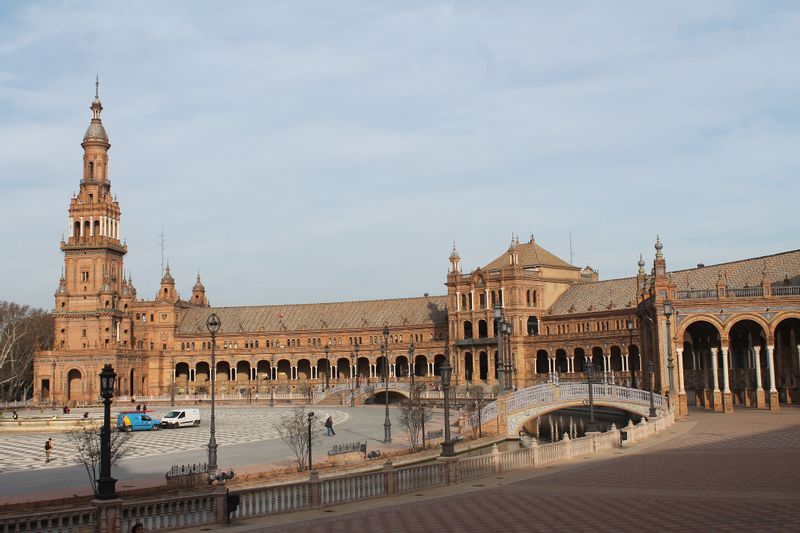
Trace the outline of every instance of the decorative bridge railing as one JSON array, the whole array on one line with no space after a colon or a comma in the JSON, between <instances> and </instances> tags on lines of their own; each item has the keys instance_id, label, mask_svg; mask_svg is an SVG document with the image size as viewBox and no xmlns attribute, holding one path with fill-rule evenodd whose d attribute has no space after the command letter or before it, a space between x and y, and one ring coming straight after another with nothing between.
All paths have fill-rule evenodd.
<instances>
[{"instance_id":1,"label":"decorative bridge railing","mask_svg":"<svg viewBox=\"0 0 800 533\"><path fill-rule=\"evenodd\" d=\"M577 400L588 403L589 397L589 388L586 382L561 382L559 383L546 383L526 388L508 395L501 399L505 404L505 412L508 414L535 406L543 406L549 404L556 405L564 403L573 403ZM621 407L625 404L634 404L641 407L650 406L650 393L644 390L603 383L593 383L592 395L595 401L603 404L618 403ZM481 412L481 417L484 422L496 419L498 414L498 404L496 400L484 406ZM663 395L653 394L653 404L656 409L663 412L668 408L668 401Z\"/></svg>"}]
</instances>

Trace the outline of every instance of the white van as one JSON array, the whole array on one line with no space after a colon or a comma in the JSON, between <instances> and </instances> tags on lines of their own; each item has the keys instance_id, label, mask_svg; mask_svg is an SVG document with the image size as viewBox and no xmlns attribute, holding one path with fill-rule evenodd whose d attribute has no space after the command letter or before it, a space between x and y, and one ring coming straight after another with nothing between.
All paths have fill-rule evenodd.
<instances>
[{"instance_id":1,"label":"white van","mask_svg":"<svg viewBox=\"0 0 800 533\"><path fill-rule=\"evenodd\" d=\"M174 428L200 425L200 414L199 409L175 409L170 411L161 418L161 426L167 428Z\"/></svg>"}]
</instances>

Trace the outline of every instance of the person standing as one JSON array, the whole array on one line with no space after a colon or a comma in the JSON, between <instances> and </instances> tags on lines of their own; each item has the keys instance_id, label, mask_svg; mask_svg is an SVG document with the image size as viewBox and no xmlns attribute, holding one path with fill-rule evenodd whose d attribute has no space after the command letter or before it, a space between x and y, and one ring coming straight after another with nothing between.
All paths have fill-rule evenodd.
<instances>
[{"instance_id":1,"label":"person standing","mask_svg":"<svg viewBox=\"0 0 800 533\"><path fill-rule=\"evenodd\" d=\"M51 455L53 447L53 443L52 438L48 438L48 439L45 444L45 447L46 463L49 463L51 459Z\"/></svg>"},{"instance_id":2,"label":"person standing","mask_svg":"<svg viewBox=\"0 0 800 533\"><path fill-rule=\"evenodd\" d=\"M332 416L330 416L326 419L325 424L324 424L327 430L326 436L335 436L335 432L333 429L333 423Z\"/></svg>"}]
</instances>

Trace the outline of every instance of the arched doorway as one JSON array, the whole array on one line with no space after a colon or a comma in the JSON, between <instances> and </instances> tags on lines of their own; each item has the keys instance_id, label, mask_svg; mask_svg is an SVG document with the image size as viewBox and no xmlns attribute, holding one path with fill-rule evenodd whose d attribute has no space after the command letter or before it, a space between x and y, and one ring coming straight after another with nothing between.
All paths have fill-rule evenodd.
<instances>
[{"instance_id":1,"label":"arched doorway","mask_svg":"<svg viewBox=\"0 0 800 533\"><path fill-rule=\"evenodd\" d=\"M427 357L423 355L419 355L415 357L414 369L415 371L415 376L424 377L428 375L428 364Z\"/></svg>"},{"instance_id":2,"label":"arched doorway","mask_svg":"<svg viewBox=\"0 0 800 533\"><path fill-rule=\"evenodd\" d=\"M486 320L479 320L478 325L478 334L479 338L487 338L488 336L488 331L487 324Z\"/></svg>"},{"instance_id":3,"label":"arched doorway","mask_svg":"<svg viewBox=\"0 0 800 533\"><path fill-rule=\"evenodd\" d=\"M473 378L473 357L471 352L466 352L463 354L464 366L465 378L467 382L471 382Z\"/></svg>"},{"instance_id":4,"label":"arched doorway","mask_svg":"<svg viewBox=\"0 0 800 533\"><path fill-rule=\"evenodd\" d=\"M800 319L791 317L780 321L775 328L775 338L774 351L776 380L780 401L785 403L796 404L800 403Z\"/></svg>"},{"instance_id":5,"label":"arched doorway","mask_svg":"<svg viewBox=\"0 0 800 533\"><path fill-rule=\"evenodd\" d=\"M337 378L341 381L345 381L349 380L351 376L351 372L350 368L351 364L350 360L346 358L338 358L336 365L336 370Z\"/></svg>"},{"instance_id":6,"label":"arched doorway","mask_svg":"<svg viewBox=\"0 0 800 533\"><path fill-rule=\"evenodd\" d=\"M395 364L395 373L398 378L409 377L409 368L408 357L401 355L396 357Z\"/></svg>"},{"instance_id":7,"label":"arched doorway","mask_svg":"<svg viewBox=\"0 0 800 533\"><path fill-rule=\"evenodd\" d=\"M311 378L311 362L307 359L304 358L297 361L297 379L307 380ZM318 360L318 375L321 376L324 381L329 372L329 361L325 359Z\"/></svg>"},{"instance_id":8,"label":"arched doorway","mask_svg":"<svg viewBox=\"0 0 800 533\"><path fill-rule=\"evenodd\" d=\"M248 385L251 378L251 367L249 361L239 361L236 365L236 378L235 380L238 386L244 386Z\"/></svg>"},{"instance_id":9,"label":"arched doorway","mask_svg":"<svg viewBox=\"0 0 800 533\"><path fill-rule=\"evenodd\" d=\"M446 360L445 356L441 354L437 354L434 359L434 376L441 376L441 368L444 364Z\"/></svg>"},{"instance_id":10,"label":"arched doorway","mask_svg":"<svg viewBox=\"0 0 800 533\"><path fill-rule=\"evenodd\" d=\"M484 350L479 353L479 376L480 380L486 382L488 379L489 367L488 354Z\"/></svg>"},{"instance_id":11,"label":"arched doorway","mask_svg":"<svg viewBox=\"0 0 800 533\"><path fill-rule=\"evenodd\" d=\"M357 361L357 381L359 385L362 383L366 383L370 375L370 364L368 358L364 357L359 357Z\"/></svg>"},{"instance_id":12,"label":"arched doorway","mask_svg":"<svg viewBox=\"0 0 800 533\"><path fill-rule=\"evenodd\" d=\"M176 393L180 394L184 394L188 393L188 386L190 379L190 368L187 362L178 362L175 367L175 379Z\"/></svg>"},{"instance_id":13,"label":"arched doorway","mask_svg":"<svg viewBox=\"0 0 800 533\"><path fill-rule=\"evenodd\" d=\"M720 366L717 351L720 346L720 331L715 325L703 320L692 322L684 334L684 355L691 354L692 364L684 367L684 388L686 392L688 404L702 406L708 409L722 410L720 389L719 370ZM649 376L645 373L642 388L647 388Z\"/></svg>"},{"instance_id":14,"label":"arched doorway","mask_svg":"<svg viewBox=\"0 0 800 533\"><path fill-rule=\"evenodd\" d=\"M621 372L623 369L623 365L621 349L619 346L612 346L611 349L610 361L611 365L611 370L617 372Z\"/></svg>"},{"instance_id":15,"label":"arched doorway","mask_svg":"<svg viewBox=\"0 0 800 533\"><path fill-rule=\"evenodd\" d=\"M586 357L585 352L583 348L574 348L574 368L575 372L585 372L586 366Z\"/></svg>"},{"instance_id":16,"label":"arched doorway","mask_svg":"<svg viewBox=\"0 0 800 533\"><path fill-rule=\"evenodd\" d=\"M291 365L289 361L285 359L280 359L276 365L277 371L277 379L280 380L285 381L290 379L292 373L291 369Z\"/></svg>"},{"instance_id":17,"label":"arched doorway","mask_svg":"<svg viewBox=\"0 0 800 533\"><path fill-rule=\"evenodd\" d=\"M595 371L599 371L598 372L607 370L604 359L603 355L603 349L599 347L592 347L592 362L594 366Z\"/></svg>"},{"instance_id":18,"label":"arched doorway","mask_svg":"<svg viewBox=\"0 0 800 533\"><path fill-rule=\"evenodd\" d=\"M557 349L556 354L555 363L556 371L560 373L566 373L568 370L568 365L566 351L562 349Z\"/></svg>"},{"instance_id":19,"label":"arched doorway","mask_svg":"<svg viewBox=\"0 0 800 533\"><path fill-rule=\"evenodd\" d=\"M71 369L67 375L67 398L69 402L77 402L82 400L83 392L82 373L77 369Z\"/></svg>"},{"instance_id":20,"label":"arched doorway","mask_svg":"<svg viewBox=\"0 0 800 533\"><path fill-rule=\"evenodd\" d=\"M472 339L473 337L473 331L472 322L470 321L465 321L463 326L464 334L464 338L467 339Z\"/></svg>"},{"instance_id":21,"label":"arched doorway","mask_svg":"<svg viewBox=\"0 0 800 533\"><path fill-rule=\"evenodd\" d=\"M549 366L549 355L546 350L538 350L536 357L536 374L549 374L550 370Z\"/></svg>"}]
</instances>

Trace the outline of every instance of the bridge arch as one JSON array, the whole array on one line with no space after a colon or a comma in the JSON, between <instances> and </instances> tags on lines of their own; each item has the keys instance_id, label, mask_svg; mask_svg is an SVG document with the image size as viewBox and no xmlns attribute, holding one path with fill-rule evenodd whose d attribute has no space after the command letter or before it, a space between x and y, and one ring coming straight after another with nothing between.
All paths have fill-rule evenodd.
<instances>
[{"instance_id":1,"label":"bridge arch","mask_svg":"<svg viewBox=\"0 0 800 533\"><path fill-rule=\"evenodd\" d=\"M507 426L508 436L517 436L528 421L555 412L565 409L577 407L587 407L586 401L582 400L572 400L538 406L532 406L526 409L516 412L508 417L508 422ZM595 407L607 407L627 412L643 418L649 418L649 407L644 405L628 404L601 399L594 402Z\"/></svg>"}]
</instances>

